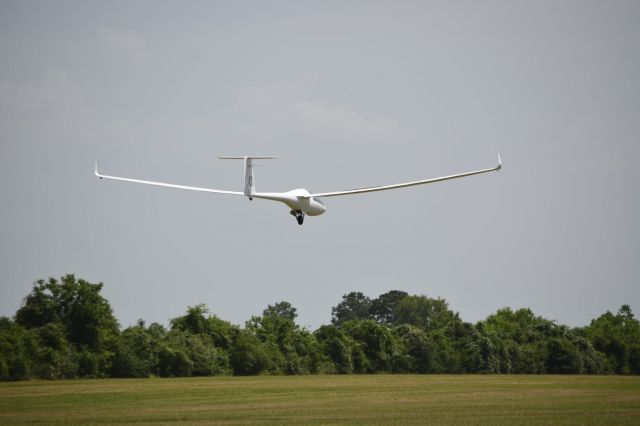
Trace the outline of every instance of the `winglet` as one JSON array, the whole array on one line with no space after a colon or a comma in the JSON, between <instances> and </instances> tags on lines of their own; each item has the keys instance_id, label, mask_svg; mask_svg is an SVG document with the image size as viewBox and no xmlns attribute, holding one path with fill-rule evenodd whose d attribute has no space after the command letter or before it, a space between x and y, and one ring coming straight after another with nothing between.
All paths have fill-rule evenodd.
<instances>
[{"instance_id":1,"label":"winglet","mask_svg":"<svg viewBox=\"0 0 640 426\"><path fill-rule=\"evenodd\" d=\"M497 156L498 158L498 166L496 167L496 171L498 171L502 168L502 164L500 155L499 152Z\"/></svg>"},{"instance_id":2,"label":"winglet","mask_svg":"<svg viewBox=\"0 0 640 426\"><path fill-rule=\"evenodd\" d=\"M95 172L94 170L95 175L101 179L102 179L102 177L99 173L98 168L98 163L96 160L95 165Z\"/></svg>"}]
</instances>

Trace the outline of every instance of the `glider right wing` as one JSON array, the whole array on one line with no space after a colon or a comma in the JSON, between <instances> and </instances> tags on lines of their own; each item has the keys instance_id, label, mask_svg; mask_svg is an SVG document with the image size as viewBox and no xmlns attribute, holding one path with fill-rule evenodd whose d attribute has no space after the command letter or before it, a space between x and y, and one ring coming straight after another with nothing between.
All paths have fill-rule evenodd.
<instances>
[{"instance_id":1,"label":"glider right wing","mask_svg":"<svg viewBox=\"0 0 640 426\"><path fill-rule=\"evenodd\" d=\"M480 170L462 173L446 176L403 183L379 186L362 188L340 191L317 193L310 194L309 197L328 197L363 193L387 190L413 186L437 182L453 179L500 170L502 167L500 156L498 153L498 165L494 167Z\"/></svg>"}]
</instances>

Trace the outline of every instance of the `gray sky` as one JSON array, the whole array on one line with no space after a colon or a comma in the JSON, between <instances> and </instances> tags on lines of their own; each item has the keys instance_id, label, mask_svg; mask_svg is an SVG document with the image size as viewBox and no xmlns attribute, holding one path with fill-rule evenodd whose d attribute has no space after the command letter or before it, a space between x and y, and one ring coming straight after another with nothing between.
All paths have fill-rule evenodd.
<instances>
[{"instance_id":1,"label":"gray sky","mask_svg":"<svg viewBox=\"0 0 640 426\"><path fill-rule=\"evenodd\" d=\"M0 11L0 315L13 315L36 279L68 273L105 285L104 291L123 327L139 318L163 323L201 302L222 318L240 324L276 301L287 300L299 309L299 323L314 328L330 321L330 311L344 293L357 289L372 297L392 289L445 298L464 320L475 322L502 307L529 307L538 314L571 325L584 325L598 315L626 303L640 311L640 190L640 25L640 4L636 1L562 1L486 2L137 2L1 1ZM97 180L92 174L95 159L105 173L241 191L242 164L215 160L218 154L279 155L256 171L257 190L282 191L300 187L316 192L406 181L494 166L497 151L503 156L503 172L403 190L327 199L328 213L297 225L285 206L269 202Z\"/></svg>"}]
</instances>

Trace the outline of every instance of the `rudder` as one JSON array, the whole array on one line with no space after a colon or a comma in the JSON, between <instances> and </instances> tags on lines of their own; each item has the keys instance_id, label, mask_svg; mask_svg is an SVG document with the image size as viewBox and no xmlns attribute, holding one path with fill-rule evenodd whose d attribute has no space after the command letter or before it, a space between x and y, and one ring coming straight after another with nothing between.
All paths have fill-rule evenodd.
<instances>
[{"instance_id":1,"label":"rudder","mask_svg":"<svg viewBox=\"0 0 640 426\"><path fill-rule=\"evenodd\" d=\"M244 191L244 195L251 198L255 193L255 184L253 174L253 166L251 157L244 157L245 175Z\"/></svg>"},{"instance_id":2,"label":"rudder","mask_svg":"<svg viewBox=\"0 0 640 426\"><path fill-rule=\"evenodd\" d=\"M244 195L250 198L256 193L255 188L255 182L253 170L253 164L252 160L257 159L275 159L278 157L270 156L231 156L227 157L217 157L220 159L240 159L244 160L244 167L245 171L244 178Z\"/></svg>"}]
</instances>

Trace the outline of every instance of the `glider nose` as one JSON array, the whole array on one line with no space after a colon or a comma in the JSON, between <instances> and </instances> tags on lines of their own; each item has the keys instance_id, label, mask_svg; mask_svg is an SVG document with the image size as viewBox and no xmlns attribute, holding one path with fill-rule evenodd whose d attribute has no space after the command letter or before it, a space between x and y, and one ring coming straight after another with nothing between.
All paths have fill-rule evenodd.
<instances>
[{"instance_id":1,"label":"glider nose","mask_svg":"<svg viewBox=\"0 0 640 426\"><path fill-rule=\"evenodd\" d=\"M305 209L307 214L310 216L317 216L322 214L326 211L326 207L322 201L317 198L314 197L309 200L308 204Z\"/></svg>"},{"instance_id":2,"label":"glider nose","mask_svg":"<svg viewBox=\"0 0 640 426\"><path fill-rule=\"evenodd\" d=\"M314 198L314 200L317 204L318 209L319 207L319 211L318 215L323 214L327 210L326 206L323 201L318 198Z\"/></svg>"}]
</instances>

